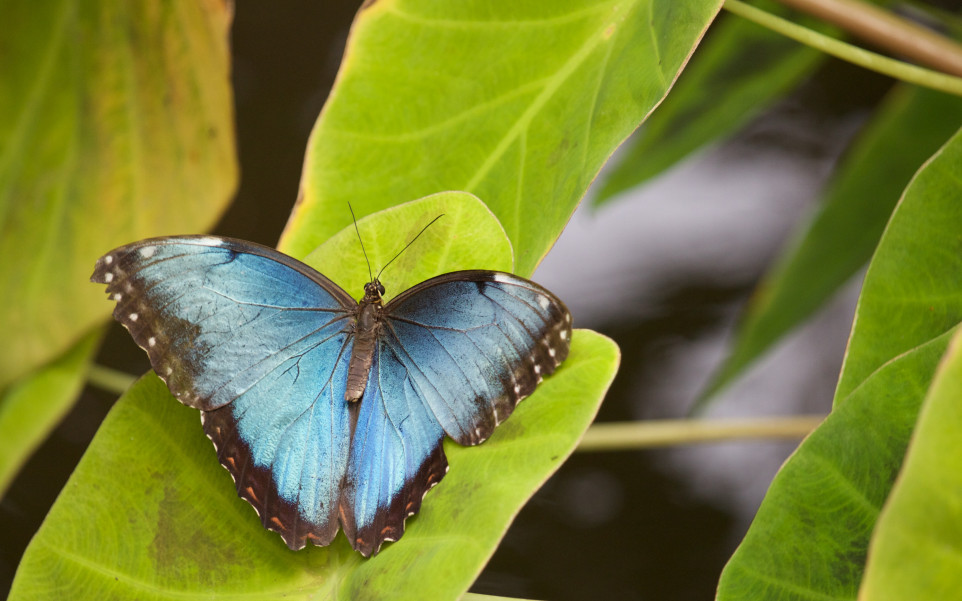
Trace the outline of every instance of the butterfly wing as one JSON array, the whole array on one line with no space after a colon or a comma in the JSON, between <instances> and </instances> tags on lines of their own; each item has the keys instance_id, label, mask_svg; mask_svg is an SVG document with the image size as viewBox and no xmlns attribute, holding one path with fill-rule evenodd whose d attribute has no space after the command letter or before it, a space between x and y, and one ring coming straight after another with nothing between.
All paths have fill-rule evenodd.
<instances>
[{"instance_id":1,"label":"butterfly wing","mask_svg":"<svg viewBox=\"0 0 962 601\"><path fill-rule=\"evenodd\" d=\"M390 347L379 343L376 347L365 393L360 402L351 405L358 413L341 505L344 512L342 519L345 534L354 548L365 556L376 555L384 541L397 541L403 533L406 518L416 513L426 492L441 480L449 468L441 445L444 433L411 380L403 364Z\"/></svg>"},{"instance_id":2,"label":"butterfly wing","mask_svg":"<svg viewBox=\"0 0 962 601\"><path fill-rule=\"evenodd\" d=\"M340 492L350 450L351 414L343 398L350 344L342 352L339 340L335 339L300 357L292 357L275 372L264 378L230 404L202 414L203 428L214 444L220 461L232 474L239 495L255 508L264 526L279 533L291 549L302 549L308 539L320 546L328 545L337 534ZM326 374L329 380L319 382L309 374Z\"/></svg>"},{"instance_id":3,"label":"butterfly wing","mask_svg":"<svg viewBox=\"0 0 962 601\"><path fill-rule=\"evenodd\" d=\"M351 415L343 400L352 345L350 324L358 305L347 293L309 267L271 249L242 241L208 237L171 237L141 241L112 251L99 260L91 280L107 284L107 291L117 303L114 314L149 355L153 367L180 401L203 411L204 428L216 446L220 460L234 478L239 494L256 508L265 526L281 533L290 548L302 548L307 538L326 545L337 532L337 507L350 446Z\"/></svg>"},{"instance_id":4,"label":"butterfly wing","mask_svg":"<svg viewBox=\"0 0 962 601\"><path fill-rule=\"evenodd\" d=\"M398 540L403 533L405 519L418 511L424 494L442 479L448 468L441 444L445 432L461 444L475 445L486 439L524 397L531 393L544 376L552 373L568 354L572 324L567 309L553 294L530 281L509 274L486 271L466 271L441 275L416 286L395 298L384 309L372 367L359 410L342 501L344 531L354 547L365 555L377 553L384 541Z\"/></svg>"},{"instance_id":5,"label":"butterfly wing","mask_svg":"<svg viewBox=\"0 0 962 601\"><path fill-rule=\"evenodd\" d=\"M447 435L462 445L475 445L487 439L497 425L511 414L518 402L533 392L544 376L551 374L567 356L571 338L571 316L564 304L548 290L528 280L506 273L476 270L449 273L427 280L396 297L385 308L385 325L380 338L403 363L413 383Z\"/></svg>"}]
</instances>

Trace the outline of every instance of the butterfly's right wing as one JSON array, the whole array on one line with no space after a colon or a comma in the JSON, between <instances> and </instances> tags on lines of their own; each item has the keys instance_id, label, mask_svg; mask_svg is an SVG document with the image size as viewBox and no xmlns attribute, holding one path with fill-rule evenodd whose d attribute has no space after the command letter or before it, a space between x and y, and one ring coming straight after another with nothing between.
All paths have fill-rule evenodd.
<instances>
[{"instance_id":1,"label":"butterfly's right wing","mask_svg":"<svg viewBox=\"0 0 962 601\"><path fill-rule=\"evenodd\" d=\"M247 242L206 236L149 239L113 250L99 260L91 280L107 284L107 291L117 303L114 314L149 355L153 368L182 403L203 410L204 429L215 444L220 461L233 475L239 494L255 507L265 526L279 532L290 547L300 549L308 538L319 544L327 544L337 532L337 504L350 446L350 418L344 397L352 340L351 323L357 304L347 293L309 267L274 250Z\"/></svg>"},{"instance_id":2,"label":"butterfly's right wing","mask_svg":"<svg viewBox=\"0 0 962 601\"><path fill-rule=\"evenodd\" d=\"M478 444L489 437L497 425L511 414L519 401L531 394L544 377L552 374L567 356L572 334L571 315L561 300L540 285L515 275L492 271L474 270L448 273L420 283L394 298L385 307L381 341L392 349L404 366L411 381L447 435L462 445Z\"/></svg>"},{"instance_id":3,"label":"butterfly's right wing","mask_svg":"<svg viewBox=\"0 0 962 601\"><path fill-rule=\"evenodd\" d=\"M448 466L442 446L443 430L409 375L402 361L390 346L378 341L363 398L359 403L352 403L351 411L357 411L353 441L343 489L341 521L345 534L355 550L367 557L378 553L384 541L398 541L403 534L406 519L418 512L425 493L438 484L447 472Z\"/></svg>"},{"instance_id":4,"label":"butterfly's right wing","mask_svg":"<svg viewBox=\"0 0 962 601\"><path fill-rule=\"evenodd\" d=\"M486 271L467 271L445 274L422 283L399 295L385 307L372 365L356 422L342 503L342 525L353 547L367 557L378 552L384 542L398 540L404 532L405 520L419 510L425 493L444 477L448 466L442 444L445 432L461 444L477 444L490 436L496 425L510 415L518 401L531 393L544 376L551 374L568 354L572 322L566 308L553 294L533 282L509 274Z\"/></svg>"}]
</instances>

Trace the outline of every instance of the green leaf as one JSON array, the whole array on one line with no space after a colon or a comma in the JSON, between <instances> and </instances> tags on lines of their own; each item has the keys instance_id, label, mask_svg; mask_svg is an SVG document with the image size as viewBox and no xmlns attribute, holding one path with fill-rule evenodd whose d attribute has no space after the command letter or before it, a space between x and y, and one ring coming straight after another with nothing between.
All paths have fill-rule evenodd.
<instances>
[{"instance_id":1,"label":"green leaf","mask_svg":"<svg viewBox=\"0 0 962 601\"><path fill-rule=\"evenodd\" d=\"M717 601L770 600L803 601L856 599L872 530L901 465L923 397L952 333L947 333L891 361L868 378L800 446L776 476L746 536L722 572Z\"/></svg>"},{"instance_id":2,"label":"green leaf","mask_svg":"<svg viewBox=\"0 0 962 601\"><path fill-rule=\"evenodd\" d=\"M89 364L95 354L100 337L99 331L88 335L61 357L11 385L0 399L0 497L28 458L67 412L82 388Z\"/></svg>"},{"instance_id":3,"label":"green leaf","mask_svg":"<svg viewBox=\"0 0 962 601\"><path fill-rule=\"evenodd\" d=\"M816 311L868 261L875 249L900 195L920 165L953 135L962 123L962 98L902 85L892 91L845 158L824 196L823 204L812 220L757 289L741 325L732 351L706 393L707 397L726 386L783 336Z\"/></svg>"},{"instance_id":4,"label":"green leaf","mask_svg":"<svg viewBox=\"0 0 962 601\"><path fill-rule=\"evenodd\" d=\"M444 215L435 222L385 270L382 280L386 289L385 300L431 277L459 269L489 269L511 272L513 265L512 247L498 220L477 197L465 192L443 192L391 208L359 220L357 226L366 257L358 240L358 232L352 227L345 228L307 256L304 261L359 298L363 295L363 286L372 279L366 268L368 259L375 274L382 268L429 223L440 215Z\"/></svg>"},{"instance_id":5,"label":"green leaf","mask_svg":"<svg viewBox=\"0 0 962 601\"><path fill-rule=\"evenodd\" d=\"M15 578L10 599L203 599L242 596L246 599L423 599L427 589L433 599L456 598L469 587L522 505L571 452L592 420L619 362L615 344L594 332L577 330L568 359L482 446L467 448L445 441L451 470L442 483L427 495L420 514L408 520L405 536L368 561L353 551L341 535L331 547L290 551L275 533L264 530L251 506L237 497L230 476L218 463L214 449L203 433L196 412L179 404L153 374L142 379L115 405L28 549Z\"/></svg>"},{"instance_id":6,"label":"green leaf","mask_svg":"<svg viewBox=\"0 0 962 601\"><path fill-rule=\"evenodd\" d=\"M863 572L871 532L898 473L920 407L939 360L962 318L962 209L957 199L962 195L962 134L956 134L916 175L893 214L867 272L832 414L797 450L776 477L746 537L726 567L719 586L719 599L855 599Z\"/></svg>"},{"instance_id":7,"label":"green leaf","mask_svg":"<svg viewBox=\"0 0 962 601\"><path fill-rule=\"evenodd\" d=\"M529 276L559 234L598 171L616 147L662 99L721 4L720 0L606 0L542 0L534 2L380 0L364 5L353 27L338 79L312 135L306 159L300 199L280 247L294 256L302 256L350 222L344 208L349 200L359 216L442 190L466 190L482 198L501 222L514 246L516 273Z\"/></svg>"},{"instance_id":8,"label":"green leaf","mask_svg":"<svg viewBox=\"0 0 962 601\"><path fill-rule=\"evenodd\" d=\"M957 334L949 347L923 406L901 473L879 519L872 541L860 598L869 600L952 599L962 588L962 439L959 435L962 418L962 335Z\"/></svg>"},{"instance_id":9,"label":"green leaf","mask_svg":"<svg viewBox=\"0 0 962 601\"><path fill-rule=\"evenodd\" d=\"M868 269L855 315L855 324L848 346L835 397L836 404L847 396L872 372L899 355L944 334L962 320L962 214L962 179L962 131L954 135L918 172L906 190L880 240L878 249Z\"/></svg>"},{"instance_id":10,"label":"green leaf","mask_svg":"<svg viewBox=\"0 0 962 601\"><path fill-rule=\"evenodd\" d=\"M95 260L108 248L145 236L205 229L214 223L235 188L236 172L227 44L230 10L224 2L134 3L9 0L3 6L5 29L0 56L0 258L0 326L7 340L0 348L0 388L66 352L110 312L101 291L87 282Z\"/></svg>"},{"instance_id":11,"label":"green leaf","mask_svg":"<svg viewBox=\"0 0 962 601\"><path fill-rule=\"evenodd\" d=\"M749 21L728 15L720 17L669 95L629 142L626 151L606 174L595 201L599 204L658 175L699 148L740 129L812 72L825 59L823 54ZM777 3L766 1L757 3L758 7L774 14L785 15L792 11ZM812 24L814 28L824 30L828 28Z\"/></svg>"},{"instance_id":12,"label":"green leaf","mask_svg":"<svg viewBox=\"0 0 962 601\"><path fill-rule=\"evenodd\" d=\"M573 450L594 416L619 364L616 345L593 331L576 331L570 355L560 370L545 381L483 445L466 449L447 441L445 447L452 471L427 497L419 515L409 520L406 535L370 560L364 560L340 536L331 547L292 552L275 533L264 530L250 505L238 498L229 474L221 468L193 410L179 405L155 377L143 378L111 412L27 551L16 578L11 599L44 599L67 595L72 599L132 598L155 599L241 594L253 598L355 598L362 587L367 598L421 598L426 582L439 598L455 598L472 583L521 506ZM369 216L357 223L371 260L381 265L441 212L445 214L384 273L400 285L434 275L432 271L483 267L510 268L511 249L498 222L479 200L468 194L454 192L435 195ZM369 278L353 224L309 256L315 267L334 270L336 281L348 284ZM415 273L404 272L417 263Z\"/></svg>"}]
</instances>

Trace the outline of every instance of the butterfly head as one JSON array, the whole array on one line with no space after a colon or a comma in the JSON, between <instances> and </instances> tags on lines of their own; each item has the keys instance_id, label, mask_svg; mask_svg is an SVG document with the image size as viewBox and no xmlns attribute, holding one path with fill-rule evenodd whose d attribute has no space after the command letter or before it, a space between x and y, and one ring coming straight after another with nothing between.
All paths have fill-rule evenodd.
<instances>
[{"instance_id":1,"label":"butterfly head","mask_svg":"<svg viewBox=\"0 0 962 601\"><path fill-rule=\"evenodd\" d=\"M365 293L363 301L369 303L375 302L380 303L385 292L384 286L376 278L364 285Z\"/></svg>"}]
</instances>

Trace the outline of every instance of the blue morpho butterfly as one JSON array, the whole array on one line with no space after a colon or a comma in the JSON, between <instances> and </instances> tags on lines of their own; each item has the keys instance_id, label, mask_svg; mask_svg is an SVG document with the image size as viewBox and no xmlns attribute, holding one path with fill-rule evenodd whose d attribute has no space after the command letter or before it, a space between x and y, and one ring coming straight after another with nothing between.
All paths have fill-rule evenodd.
<instances>
[{"instance_id":1,"label":"blue morpho butterfly","mask_svg":"<svg viewBox=\"0 0 962 601\"><path fill-rule=\"evenodd\" d=\"M406 518L418 512L425 493L442 479L449 467L441 445L445 433L461 445L478 445L568 356L572 320L563 302L538 284L507 273L477 270L446 273L412 287L382 306L383 285L373 275L360 302L314 269L271 248L240 240L207 236L179 236L148 239L117 248L99 259L90 281L108 285L106 291L117 304L113 314L149 356L153 368L180 402L200 410L203 426L223 464L233 476L239 495L253 505L265 527L278 532L291 549L330 544L341 525L353 548L366 557L377 553L384 542L401 538Z\"/></svg>"}]
</instances>

